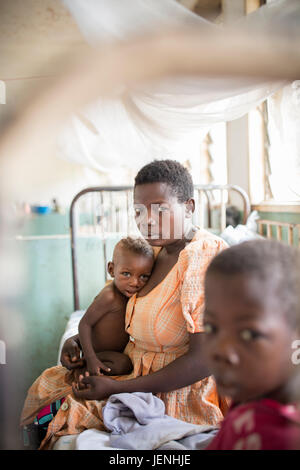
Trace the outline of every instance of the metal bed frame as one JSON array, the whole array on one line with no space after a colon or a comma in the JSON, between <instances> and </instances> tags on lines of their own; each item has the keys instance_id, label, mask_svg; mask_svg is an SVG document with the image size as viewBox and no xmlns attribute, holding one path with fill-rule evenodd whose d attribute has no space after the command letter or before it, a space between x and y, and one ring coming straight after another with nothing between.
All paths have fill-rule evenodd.
<instances>
[{"instance_id":1,"label":"metal bed frame","mask_svg":"<svg viewBox=\"0 0 300 470\"><path fill-rule=\"evenodd\" d=\"M250 213L250 202L247 194L241 187L234 185L195 185L196 212L199 220L198 225L207 229L212 228L212 213L213 209L220 208L220 227L222 233L226 226L226 207L230 199L231 193L235 192L240 196L243 206L243 223L245 223ZM112 195L116 193L124 193L126 202L125 204L127 213L127 234L129 230L129 215L131 203L130 201L133 191L133 186L101 186L97 187L90 187L83 190L76 194L71 203L70 210L70 230L71 246L72 268L73 291L74 307L75 311L80 309L78 282L77 255L77 246L78 224L76 218L76 210L78 202L83 196L92 193L99 193L99 200L100 206L103 206L105 193ZM99 215L94 218L95 225L101 226L103 221ZM104 260L106 266L106 244L104 235L103 240ZM111 210L117 212L120 208L112 205ZM216 191L220 195L219 202L216 201L215 195ZM197 209L197 202L199 207Z\"/></svg>"}]
</instances>

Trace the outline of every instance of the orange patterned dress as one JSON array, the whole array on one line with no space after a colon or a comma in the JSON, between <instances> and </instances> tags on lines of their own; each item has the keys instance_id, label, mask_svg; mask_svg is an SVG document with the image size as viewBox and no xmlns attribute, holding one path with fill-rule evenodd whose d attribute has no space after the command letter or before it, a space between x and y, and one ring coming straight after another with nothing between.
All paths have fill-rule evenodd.
<instances>
[{"instance_id":1,"label":"orange patterned dress","mask_svg":"<svg viewBox=\"0 0 300 470\"><path fill-rule=\"evenodd\" d=\"M131 375L114 377L118 380L125 380L155 372L164 367L188 351L189 345L189 333L203 332L204 277L207 266L213 257L227 246L221 239L204 230L198 230L190 243L181 252L177 262L163 280L144 297L134 296L128 300L126 315L126 329L130 336L130 340L124 351L130 358L134 367ZM93 428L105 430L102 419L102 408L107 401L85 400L74 399L70 383L70 372L62 366L56 366L45 371L34 383L28 391L21 418L22 425L32 422L38 411L48 404L62 397L66 397L65 402L49 425L47 434L40 448L50 448L59 436L78 433L86 429ZM191 423L215 425L221 421L227 409L227 401L218 396L214 379L209 377L191 385L171 392L155 394L165 402L166 414Z\"/></svg>"}]
</instances>

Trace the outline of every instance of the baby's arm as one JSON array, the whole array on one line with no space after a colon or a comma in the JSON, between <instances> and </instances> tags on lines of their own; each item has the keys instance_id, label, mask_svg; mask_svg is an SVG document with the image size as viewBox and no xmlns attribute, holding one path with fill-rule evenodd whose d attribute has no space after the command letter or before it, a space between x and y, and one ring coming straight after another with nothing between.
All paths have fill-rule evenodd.
<instances>
[{"instance_id":1,"label":"baby's arm","mask_svg":"<svg viewBox=\"0 0 300 470\"><path fill-rule=\"evenodd\" d=\"M101 375L101 368L106 372L110 372L110 368L100 361L95 352L92 343L92 329L95 325L109 310L108 306L113 300L113 295L108 292L105 293L101 292L94 300L82 318L79 324L79 335L84 357L86 361L88 370L91 375Z\"/></svg>"}]
</instances>

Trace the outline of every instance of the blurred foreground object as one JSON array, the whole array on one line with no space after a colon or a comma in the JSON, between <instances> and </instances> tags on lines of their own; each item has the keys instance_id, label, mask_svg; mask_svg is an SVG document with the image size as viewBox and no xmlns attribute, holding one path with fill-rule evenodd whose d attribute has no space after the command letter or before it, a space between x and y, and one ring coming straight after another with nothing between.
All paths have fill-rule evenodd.
<instances>
[{"instance_id":1,"label":"blurred foreground object","mask_svg":"<svg viewBox=\"0 0 300 470\"><path fill-rule=\"evenodd\" d=\"M0 339L6 346L5 364L1 364L1 434L1 448L18 448L16 423L22 388L22 367L23 329L20 300L22 289L22 263L12 242L8 250L9 239L13 237L12 224L6 212L13 200L22 200L22 187L23 177L18 170L20 161L29 158L42 159L45 146L52 142L71 113L77 112L98 98L114 97L128 91L167 77L181 77L208 78L217 77L254 78L259 84L262 80L277 81L292 81L300 78L300 29L278 28L266 35L260 29L255 35L252 29L237 29L209 30L205 27L198 30L192 28L134 37L124 42L105 43L92 49L88 48L78 57L70 57L67 66L59 72L49 85L28 100L27 104L5 119L0 139L0 170L1 178L0 201L1 232L0 245L0 277L1 281L0 300ZM299 12L299 2L290 1L291 6L298 4Z\"/></svg>"},{"instance_id":2,"label":"blurred foreground object","mask_svg":"<svg viewBox=\"0 0 300 470\"><path fill-rule=\"evenodd\" d=\"M76 112L100 97L115 97L122 89L131 90L143 84L168 77L209 77L213 76L251 78L275 81L281 80L292 81L300 77L300 28L297 41L294 36L262 35L253 35L239 30L207 31L196 31L190 29L140 37L138 41L136 39L121 43L106 44L93 49L87 48L86 53L72 62L44 91L32 98L23 111L15 116L1 137L0 152L2 168L9 176L4 181L5 195L19 193L22 187L20 176L17 171L19 158L26 159L29 154L41 158L45 142L52 142L63 124L72 112Z\"/></svg>"}]
</instances>

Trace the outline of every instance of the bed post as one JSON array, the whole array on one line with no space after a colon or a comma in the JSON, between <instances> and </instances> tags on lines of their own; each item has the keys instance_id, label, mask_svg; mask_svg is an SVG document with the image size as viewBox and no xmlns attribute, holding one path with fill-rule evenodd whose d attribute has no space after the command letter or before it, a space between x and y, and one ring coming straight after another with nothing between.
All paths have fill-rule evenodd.
<instances>
[{"instance_id":1,"label":"bed post","mask_svg":"<svg viewBox=\"0 0 300 470\"><path fill-rule=\"evenodd\" d=\"M82 193L78 193L73 199L71 203L70 210L70 235L71 247L72 269L73 293L74 309L75 311L79 310L79 295L78 288L77 265L77 259L76 242L75 229L76 231L75 214L75 203L81 194Z\"/></svg>"}]
</instances>

